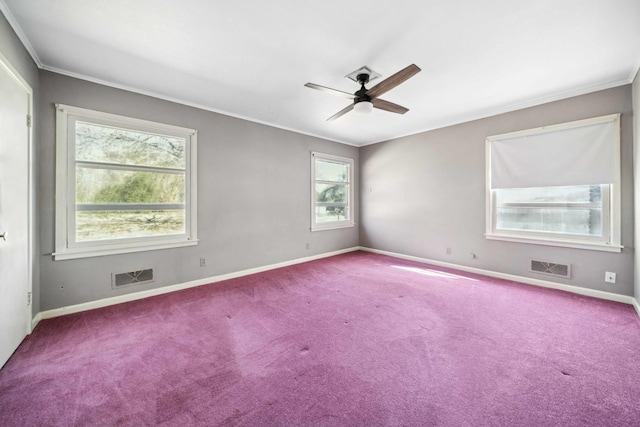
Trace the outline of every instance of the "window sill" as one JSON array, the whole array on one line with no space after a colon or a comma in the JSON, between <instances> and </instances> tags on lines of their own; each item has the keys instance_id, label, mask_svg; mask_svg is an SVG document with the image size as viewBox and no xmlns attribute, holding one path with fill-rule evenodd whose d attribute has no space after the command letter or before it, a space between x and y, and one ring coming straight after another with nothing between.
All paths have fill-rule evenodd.
<instances>
[{"instance_id":1,"label":"window sill","mask_svg":"<svg viewBox=\"0 0 640 427\"><path fill-rule=\"evenodd\" d=\"M187 241L159 243L159 242L146 245L132 245L128 246L124 245L110 245L100 248L96 247L86 248L74 248L56 252L52 254L54 261L74 259L94 257L146 251L184 247L198 245L198 240L189 240Z\"/></svg>"},{"instance_id":2,"label":"window sill","mask_svg":"<svg viewBox=\"0 0 640 427\"><path fill-rule=\"evenodd\" d=\"M489 240L497 240L511 242L542 245L561 247L580 249L601 251L608 252L615 252L620 253L624 246L590 242L581 242L568 240L550 239L540 238L501 234L490 234L485 234L485 238Z\"/></svg>"},{"instance_id":3,"label":"window sill","mask_svg":"<svg viewBox=\"0 0 640 427\"><path fill-rule=\"evenodd\" d=\"M332 222L334 223L319 224L313 225L311 228L311 232L320 231L338 229L355 227L355 223L353 222L338 223Z\"/></svg>"}]
</instances>

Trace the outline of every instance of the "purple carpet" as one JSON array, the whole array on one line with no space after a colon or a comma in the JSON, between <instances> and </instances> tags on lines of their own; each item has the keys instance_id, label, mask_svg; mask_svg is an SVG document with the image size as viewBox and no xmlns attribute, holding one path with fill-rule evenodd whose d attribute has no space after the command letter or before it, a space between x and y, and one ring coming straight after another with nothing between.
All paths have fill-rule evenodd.
<instances>
[{"instance_id":1,"label":"purple carpet","mask_svg":"<svg viewBox=\"0 0 640 427\"><path fill-rule=\"evenodd\" d=\"M213 426L387 426L640 426L640 320L631 306L360 252L356 252L143 300L42 321L0 372L0 424L4 426Z\"/></svg>"}]
</instances>

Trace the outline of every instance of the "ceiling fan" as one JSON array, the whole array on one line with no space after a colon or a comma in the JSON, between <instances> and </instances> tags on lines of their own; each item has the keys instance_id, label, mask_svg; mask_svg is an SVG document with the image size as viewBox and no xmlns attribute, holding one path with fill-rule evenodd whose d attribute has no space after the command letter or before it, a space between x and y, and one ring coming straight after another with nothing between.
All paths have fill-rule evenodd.
<instances>
[{"instance_id":1,"label":"ceiling fan","mask_svg":"<svg viewBox=\"0 0 640 427\"><path fill-rule=\"evenodd\" d=\"M328 122L338 118L352 110L363 113L368 113L374 108L399 114L403 114L410 110L399 105L383 100L378 97L399 85L422 70L414 64L412 64L396 73L369 89L365 89L365 84L369 82L371 76L376 75L371 79L380 76L365 66L348 76L361 85L361 88L353 94L346 92L307 82L304 86L328 93L348 98L353 99L353 103L327 119Z\"/></svg>"}]
</instances>

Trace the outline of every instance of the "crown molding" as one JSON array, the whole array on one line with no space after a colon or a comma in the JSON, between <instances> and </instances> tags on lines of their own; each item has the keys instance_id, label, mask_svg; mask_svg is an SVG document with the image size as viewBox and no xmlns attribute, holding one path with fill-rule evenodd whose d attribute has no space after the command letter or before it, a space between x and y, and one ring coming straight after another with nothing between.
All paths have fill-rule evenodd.
<instances>
[{"instance_id":1,"label":"crown molding","mask_svg":"<svg viewBox=\"0 0 640 427\"><path fill-rule=\"evenodd\" d=\"M35 63L38 68L43 68L43 64L29 40L6 4L4 0L0 0L0 10L7 20L9 24Z\"/></svg>"}]
</instances>

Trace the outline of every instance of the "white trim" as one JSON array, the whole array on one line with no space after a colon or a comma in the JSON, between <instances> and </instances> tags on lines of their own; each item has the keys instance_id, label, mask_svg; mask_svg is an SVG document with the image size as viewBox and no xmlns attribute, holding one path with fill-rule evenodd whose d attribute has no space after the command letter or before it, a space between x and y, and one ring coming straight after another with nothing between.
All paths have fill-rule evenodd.
<instances>
[{"instance_id":1,"label":"white trim","mask_svg":"<svg viewBox=\"0 0 640 427\"><path fill-rule=\"evenodd\" d=\"M123 244L118 245L114 244L108 245L107 249L86 249L86 247L82 247L70 248L63 252L55 252L51 254L56 261L74 259L130 253L184 247L198 245L198 239L186 241L182 240L173 242L164 242L144 244L137 243Z\"/></svg>"},{"instance_id":2,"label":"white trim","mask_svg":"<svg viewBox=\"0 0 640 427\"><path fill-rule=\"evenodd\" d=\"M311 205L310 218L310 229L312 232L336 229L355 227L355 212L354 203L356 190L354 186L355 176L355 163L354 159L350 158L317 152L311 151L310 198ZM337 182L334 184L342 185L346 185L348 189L348 200L347 205L349 216L349 220L325 222L316 222L316 207L317 203L315 198L316 184L320 181L321 184L325 181L316 180L316 159L347 165L349 177L348 182Z\"/></svg>"},{"instance_id":3,"label":"white trim","mask_svg":"<svg viewBox=\"0 0 640 427\"><path fill-rule=\"evenodd\" d=\"M628 304L638 304L634 297L570 285L561 284L549 281L508 274L445 262L380 250L360 246L360 250L393 257L432 265L436 266L449 268L471 273L478 274L546 288L554 289L596 298ZM639 316L640 316L640 306L635 306Z\"/></svg>"},{"instance_id":4,"label":"white trim","mask_svg":"<svg viewBox=\"0 0 640 427\"><path fill-rule=\"evenodd\" d=\"M624 303L633 305L640 318L640 303L633 297L601 291L560 284L548 281L501 273L470 267L412 256L359 246L344 249L259 267L234 272L144 291L117 296L40 312L33 317L32 324L33 329L42 320L114 305L210 284L289 266L303 263L360 250L437 266L450 268L472 273L509 280L532 285L560 290L606 300Z\"/></svg>"},{"instance_id":5,"label":"white trim","mask_svg":"<svg viewBox=\"0 0 640 427\"><path fill-rule=\"evenodd\" d=\"M198 132L194 129L142 119L78 107L57 103L55 106L57 110L67 115L71 115L94 119L96 122L103 123L116 128L123 128L124 124L133 128L125 128L129 130L144 131L164 135L182 137L186 134L195 136Z\"/></svg>"},{"instance_id":6,"label":"white trim","mask_svg":"<svg viewBox=\"0 0 640 427\"><path fill-rule=\"evenodd\" d=\"M637 298L633 298L633 302L632 302L635 309L639 317L640 317L640 302Z\"/></svg>"},{"instance_id":7,"label":"white trim","mask_svg":"<svg viewBox=\"0 0 640 427\"><path fill-rule=\"evenodd\" d=\"M199 109L251 122L256 123L283 130L339 143L350 146L357 147L361 145L336 138L330 136L317 134L294 128L285 126L239 114L234 113L202 104L188 101L182 99L160 94L156 92L139 89L134 87L96 78L46 65L41 65L43 70L105 86L147 96Z\"/></svg>"},{"instance_id":8,"label":"white trim","mask_svg":"<svg viewBox=\"0 0 640 427\"><path fill-rule=\"evenodd\" d=\"M19 24L4 1L5 0L0 0L0 11L2 12L18 38L24 46L27 51L38 68L43 68L42 62L39 58L35 50Z\"/></svg>"},{"instance_id":9,"label":"white trim","mask_svg":"<svg viewBox=\"0 0 640 427\"><path fill-rule=\"evenodd\" d=\"M56 162L55 251L52 255L56 261L72 259L197 245L197 131L193 129L120 115L61 104L56 104ZM185 218L185 232L177 235L166 235L81 242L75 240L75 170L73 166L76 162L75 155L75 140L74 125L75 121L86 121L119 129L123 129L181 138L185 139L185 166L184 170L185 188L185 208L189 216ZM134 166L125 170L136 170L141 168ZM171 168L156 168L158 169L175 171Z\"/></svg>"},{"instance_id":10,"label":"white trim","mask_svg":"<svg viewBox=\"0 0 640 427\"><path fill-rule=\"evenodd\" d=\"M624 247L620 245L614 245L602 243L590 243L586 241L582 242L558 239L550 240L552 239L530 237L518 236L496 233L486 233L484 237L488 240L497 240L511 242L542 245L562 247L610 252L615 252L620 253Z\"/></svg>"},{"instance_id":11,"label":"white trim","mask_svg":"<svg viewBox=\"0 0 640 427\"><path fill-rule=\"evenodd\" d=\"M35 50L6 5L4 0L0 0L0 9L18 37L38 67L44 70L90 82L180 104L280 129L296 133L356 147L362 147L418 134L515 111L569 98L626 85L631 84L640 68L640 64L625 78L584 86L574 89L557 92L530 100L485 109L478 112L468 113L452 119L445 119L431 126L389 138L363 143L350 142L333 136L317 134L267 121L261 120L200 104L121 84L73 72L43 64L37 55Z\"/></svg>"},{"instance_id":12,"label":"white trim","mask_svg":"<svg viewBox=\"0 0 640 427\"><path fill-rule=\"evenodd\" d=\"M33 271L36 246L35 217L34 208L35 204L36 184L34 161L34 129L36 125L33 112L33 90L27 82L4 55L0 51L0 67L4 69L24 90L28 96L28 114L31 118L31 122L28 131L28 150L27 154L28 168L28 176L27 180L28 190L27 201L28 219L27 230L28 242L27 269L27 284L26 288L27 295L33 295ZM33 306L33 298L28 306L28 317L25 323L26 335L30 334L33 330L31 321ZM0 1L0 6L5 4Z\"/></svg>"},{"instance_id":13,"label":"white trim","mask_svg":"<svg viewBox=\"0 0 640 427\"><path fill-rule=\"evenodd\" d=\"M361 147L398 139L426 132L453 126L500 115L553 102L614 88L633 83L633 76L630 77L583 87L573 90L565 91L518 103L509 104L487 109L474 114L465 114L453 119L445 119L429 127L413 132L398 135L394 137L356 145L356 146Z\"/></svg>"},{"instance_id":14,"label":"white trim","mask_svg":"<svg viewBox=\"0 0 640 427\"><path fill-rule=\"evenodd\" d=\"M488 136L486 139L492 141L499 141L505 139L509 139L532 135L537 135L562 130L572 129L601 123L614 122L619 122L621 114L619 113L616 113L607 115L577 120L563 123L559 123L523 130Z\"/></svg>"},{"instance_id":15,"label":"white trim","mask_svg":"<svg viewBox=\"0 0 640 427\"><path fill-rule=\"evenodd\" d=\"M564 247L611 252L621 252L623 248L621 242L621 113L615 113L607 115L560 123L512 132L487 136L485 140L485 238L491 240L499 240L522 243ZM614 124L614 140L615 182L604 185L602 205L604 230L600 239L596 240L588 236L574 238L570 235L547 232L532 232L512 230L497 230L496 196L494 188L492 188L491 171L492 166L491 157L492 144L497 141L530 136L610 122Z\"/></svg>"},{"instance_id":16,"label":"white trim","mask_svg":"<svg viewBox=\"0 0 640 427\"><path fill-rule=\"evenodd\" d=\"M328 222L321 225L312 226L310 229L312 232L332 230L347 228L352 228L356 226L355 222L351 222L345 221L344 223L338 222Z\"/></svg>"},{"instance_id":17,"label":"white trim","mask_svg":"<svg viewBox=\"0 0 640 427\"><path fill-rule=\"evenodd\" d=\"M39 312L31 319L31 331L33 331L37 326L42 319L42 314L43 313Z\"/></svg>"},{"instance_id":18,"label":"white trim","mask_svg":"<svg viewBox=\"0 0 640 427\"><path fill-rule=\"evenodd\" d=\"M269 265L263 266L196 280L149 290L106 298L98 300L45 311L39 313L33 318L36 324L42 319L47 319L84 311L105 307L126 302L133 301L164 294L218 282L276 269L342 254L359 250L359 246L344 249Z\"/></svg>"},{"instance_id":19,"label":"white trim","mask_svg":"<svg viewBox=\"0 0 640 427\"><path fill-rule=\"evenodd\" d=\"M290 127L284 126L264 120L257 119L181 99L159 94L155 92L143 90L129 86L100 79L46 65L38 65L44 70L98 84L156 98L244 120L292 132L335 142L350 146L361 147L406 137L430 131L465 123L540 105L625 85L632 83L634 77L611 81L583 87L574 90L564 91L523 102L504 105L475 113L464 114L453 119L445 119L431 126L392 137L363 143L351 142L328 135L321 135Z\"/></svg>"},{"instance_id":20,"label":"white trim","mask_svg":"<svg viewBox=\"0 0 640 427\"><path fill-rule=\"evenodd\" d=\"M635 67L633 67L632 72L631 70L629 77L628 75L629 84L632 84L640 71L640 59L638 59L638 60Z\"/></svg>"}]
</instances>

